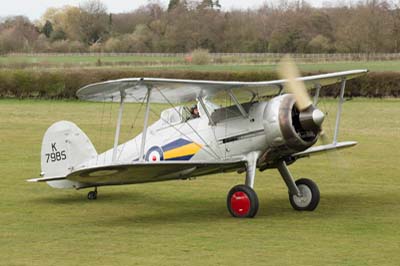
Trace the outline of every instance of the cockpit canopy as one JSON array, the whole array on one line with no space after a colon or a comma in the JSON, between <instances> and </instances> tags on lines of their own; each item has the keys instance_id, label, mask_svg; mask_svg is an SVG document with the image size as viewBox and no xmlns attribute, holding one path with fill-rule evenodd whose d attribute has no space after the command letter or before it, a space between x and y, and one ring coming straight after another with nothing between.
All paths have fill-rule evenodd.
<instances>
[{"instance_id":1,"label":"cockpit canopy","mask_svg":"<svg viewBox=\"0 0 400 266\"><path fill-rule=\"evenodd\" d=\"M184 106L178 106L176 107L170 108L165 110L161 112L161 116L160 117L163 125L175 124L180 123L185 121L188 116L187 111Z\"/></svg>"},{"instance_id":2,"label":"cockpit canopy","mask_svg":"<svg viewBox=\"0 0 400 266\"><path fill-rule=\"evenodd\" d=\"M161 112L160 119L161 125L165 126L177 124L189 121L189 120L194 119L191 112L191 108L187 106L177 106L165 110ZM236 105L224 107L214 103L208 100L204 100L205 107L206 107L208 112L211 116L214 122L217 122L231 118L236 117L241 115ZM199 116L202 117L206 116L206 113L201 104L198 103L197 106L199 112ZM248 112L252 104L251 102L247 102L242 104L243 108Z\"/></svg>"}]
</instances>

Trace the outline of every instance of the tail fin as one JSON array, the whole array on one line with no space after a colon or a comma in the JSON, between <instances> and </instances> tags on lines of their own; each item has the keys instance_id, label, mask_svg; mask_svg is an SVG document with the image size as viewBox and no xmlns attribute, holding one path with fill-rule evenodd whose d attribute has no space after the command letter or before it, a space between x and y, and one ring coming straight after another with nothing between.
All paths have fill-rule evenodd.
<instances>
[{"instance_id":1,"label":"tail fin","mask_svg":"<svg viewBox=\"0 0 400 266\"><path fill-rule=\"evenodd\" d=\"M97 153L92 143L84 132L72 122L65 121L61 121L55 123L49 127L45 134L42 142L41 157L41 162L42 176L46 177L65 176L69 173L74 170L75 167L87 161L96 157ZM67 180L60 180L58 181L51 181L47 182L51 187L58 188L73 188L77 186L75 182Z\"/></svg>"}]
</instances>

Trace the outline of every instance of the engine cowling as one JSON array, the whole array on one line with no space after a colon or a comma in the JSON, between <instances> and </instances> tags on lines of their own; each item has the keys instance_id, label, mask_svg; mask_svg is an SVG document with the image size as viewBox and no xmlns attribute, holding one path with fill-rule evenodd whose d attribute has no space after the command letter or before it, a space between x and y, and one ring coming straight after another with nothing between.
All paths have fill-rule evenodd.
<instances>
[{"instance_id":1,"label":"engine cowling","mask_svg":"<svg viewBox=\"0 0 400 266\"><path fill-rule=\"evenodd\" d=\"M324 118L324 114L318 109L313 106L308 107L306 110L300 111L297 108L295 104L295 98L292 94L281 95L270 100L264 110L263 119L263 124L267 139L267 146L272 157L279 157L302 151L312 146L318 139L321 128Z\"/></svg>"}]
</instances>

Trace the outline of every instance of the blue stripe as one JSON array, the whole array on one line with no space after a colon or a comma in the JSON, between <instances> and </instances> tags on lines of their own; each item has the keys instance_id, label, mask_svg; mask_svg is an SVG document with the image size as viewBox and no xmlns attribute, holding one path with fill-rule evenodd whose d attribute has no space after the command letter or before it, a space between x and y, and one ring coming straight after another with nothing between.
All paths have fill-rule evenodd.
<instances>
[{"instance_id":1,"label":"blue stripe","mask_svg":"<svg viewBox=\"0 0 400 266\"><path fill-rule=\"evenodd\" d=\"M168 161L186 161L191 159L194 155L193 153L193 155L189 155L178 157L167 159L165 160Z\"/></svg>"},{"instance_id":2,"label":"blue stripe","mask_svg":"<svg viewBox=\"0 0 400 266\"><path fill-rule=\"evenodd\" d=\"M179 139L174 141L162 147L163 151L165 152L182 146L193 143L189 141L181 138Z\"/></svg>"}]
</instances>

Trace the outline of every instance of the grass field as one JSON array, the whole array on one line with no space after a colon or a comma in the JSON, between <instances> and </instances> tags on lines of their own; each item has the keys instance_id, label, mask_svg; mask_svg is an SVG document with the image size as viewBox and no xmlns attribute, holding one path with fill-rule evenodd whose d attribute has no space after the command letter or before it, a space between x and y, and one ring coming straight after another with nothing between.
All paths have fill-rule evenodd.
<instances>
[{"instance_id":1,"label":"grass field","mask_svg":"<svg viewBox=\"0 0 400 266\"><path fill-rule=\"evenodd\" d=\"M147 70L180 70L203 71L276 71L276 64L260 62L256 64L249 62L250 59L242 58L235 58L227 59L228 63L220 64L199 65L185 64L184 56L142 56L138 55L122 56L98 56L71 55L67 56L0 56L0 66L13 68L18 67L53 68L67 67L70 68L84 67L97 68L123 68ZM400 61L338 61L340 62L312 63L298 63L299 68L304 72L331 71L338 71L354 69L368 69L375 72L390 71L400 71ZM229 60L234 60L229 64ZM102 65L99 65L99 59Z\"/></svg>"},{"instance_id":2,"label":"grass field","mask_svg":"<svg viewBox=\"0 0 400 266\"><path fill-rule=\"evenodd\" d=\"M320 156L302 160L290 167L295 175L312 178L319 184L321 195L320 205L315 212L295 212L290 206L285 185L275 170L257 173L256 188L260 201L260 211L255 219L234 219L228 214L225 204L227 191L233 186L243 182L243 175L233 174L210 176L191 181L180 181L119 187L101 188L97 202L87 202L86 191L63 191L52 189L44 184L29 184L24 180L40 173L40 151L42 135L50 124L62 119L75 121L88 135L100 152L111 146L116 105L62 101L0 100L0 159L1 163L0 230L0 265L257 265L400 265L400 183L398 161L400 154L400 99L376 100L356 99L346 103L342 123L341 140L359 140L359 146L330 156ZM130 128L138 106L127 105L122 138L125 140L138 131ZM326 131L331 135L335 103L327 99L321 105L328 113ZM163 106L154 106L158 112Z\"/></svg>"},{"instance_id":3,"label":"grass field","mask_svg":"<svg viewBox=\"0 0 400 266\"><path fill-rule=\"evenodd\" d=\"M298 63L297 66L304 72L316 72L321 71L325 72L334 71L342 71L356 69L368 69L374 72L392 71L396 72L400 71L400 61L383 61L353 62L349 62L338 62L316 63ZM149 69L160 70L164 69L175 70L208 71L276 71L277 64L216 64L212 65L187 65L165 66L141 66L140 69Z\"/></svg>"},{"instance_id":4,"label":"grass field","mask_svg":"<svg viewBox=\"0 0 400 266\"><path fill-rule=\"evenodd\" d=\"M0 64L25 63L30 64L39 63L66 64L64 63L71 64L91 64L95 64L99 59L103 62L117 63L120 62L159 62L163 63L184 62L183 57L156 56L138 56L133 55L123 56L96 56L74 55L63 56L61 55L37 56L6 56L0 57Z\"/></svg>"}]
</instances>

